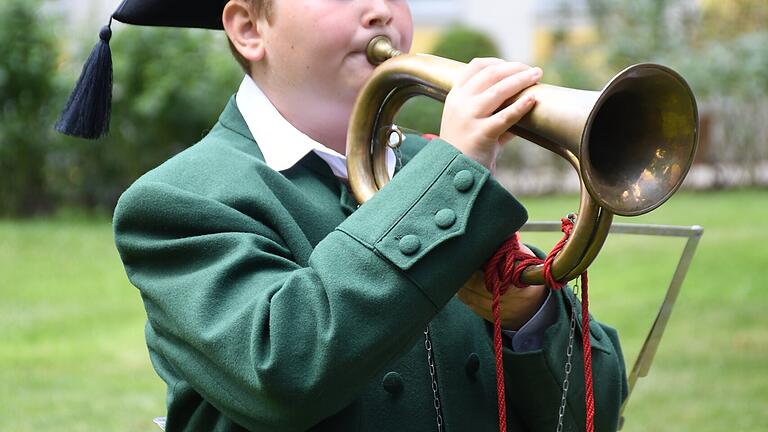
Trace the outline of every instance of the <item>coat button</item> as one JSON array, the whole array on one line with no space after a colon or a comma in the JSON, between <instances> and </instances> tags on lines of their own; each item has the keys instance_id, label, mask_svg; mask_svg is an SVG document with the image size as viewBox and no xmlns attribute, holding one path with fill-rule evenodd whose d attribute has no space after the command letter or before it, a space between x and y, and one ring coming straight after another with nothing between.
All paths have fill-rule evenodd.
<instances>
[{"instance_id":1,"label":"coat button","mask_svg":"<svg viewBox=\"0 0 768 432\"><path fill-rule=\"evenodd\" d=\"M454 177L453 183L456 189L461 192L465 192L471 189L474 183L474 177L472 173L467 170L460 170Z\"/></svg>"},{"instance_id":2,"label":"coat button","mask_svg":"<svg viewBox=\"0 0 768 432\"><path fill-rule=\"evenodd\" d=\"M471 376L476 374L479 369L480 365L479 360L479 356L475 353L471 353L468 357L465 366L465 370L467 374Z\"/></svg>"},{"instance_id":3,"label":"coat button","mask_svg":"<svg viewBox=\"0 0 768 432\"><path fill-rule=\"evenodd\" d=\"M451 209L446 208L439 211L435 214L434 219L435 222L438 227L445 229L453 226L456 220L456 213Z\"/></svg>"},{"instance_id":4,"label":"coat button","mask_svg":"<svg viewBox=\"0 0 768 432\"><path fill-rule=\"evenodd\" d=\"M384 377L382 383L384 389L391 394L397 394L402 392L404 386L402 378L400 374L396 372L388 372Z\"/></svg>"},{"instance_id":5,"label":"coat button","mask_svg":"<svg viewBox=\"0 0 768 432\"><path fill-rule=\"evenodd\" d=\"M401 252L405 255L413 255L421 248L421 242L418 236L412 235L406 235L400 239L399 244L399 248Z\"/></svg>"}]
</instances>

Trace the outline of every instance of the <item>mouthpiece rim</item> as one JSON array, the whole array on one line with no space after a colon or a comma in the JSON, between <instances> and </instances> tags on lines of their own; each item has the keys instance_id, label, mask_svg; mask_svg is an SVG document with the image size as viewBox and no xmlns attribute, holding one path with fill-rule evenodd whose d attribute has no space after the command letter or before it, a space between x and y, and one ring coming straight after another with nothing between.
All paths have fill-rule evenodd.
<instances>
[{"instance_id":1,"label":"mouthpiece rim","mask_svg":"<svg viewBox=\"0 0 768 432\"><path fill-rule=\"evenodd\" d=\"M402 52L396 49L389 38L383 35L380 35L373 38L368 44L366 51L366 55L369 62L373 65L378 65L391 58L402 54Z\"/></svg>"}]
</instances>

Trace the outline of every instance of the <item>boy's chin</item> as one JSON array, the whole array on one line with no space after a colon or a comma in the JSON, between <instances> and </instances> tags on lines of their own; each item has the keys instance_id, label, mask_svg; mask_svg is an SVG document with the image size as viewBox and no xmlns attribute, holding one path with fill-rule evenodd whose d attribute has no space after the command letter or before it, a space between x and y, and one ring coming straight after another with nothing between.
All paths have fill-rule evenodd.
<instances>
[{"instance_id":1,"label":"boy's chin","mask_svg":"<svg viewBox=\"0 0 768 432\"><path fill-rule=\"evenodd\" d=\"M356 70L366 74L366 76L370 76L375 67L368 61L367 56L365 52L356 52L348 55L348 61L352 68Z\"/></svg>"},{"instance_id":2,"label":"boy's chin","mask_svg":"<svg viewBox=\"0 0 768 432\"><path fill-rule=\"evenodd\" d=\"M350 86L354 88L356 92L362 89L363 85L369 80L373 73L375 67L366 62L367 63L354 65L355 67L348 69L343 79L348 82Z\"/></svg>"}]
</instances>

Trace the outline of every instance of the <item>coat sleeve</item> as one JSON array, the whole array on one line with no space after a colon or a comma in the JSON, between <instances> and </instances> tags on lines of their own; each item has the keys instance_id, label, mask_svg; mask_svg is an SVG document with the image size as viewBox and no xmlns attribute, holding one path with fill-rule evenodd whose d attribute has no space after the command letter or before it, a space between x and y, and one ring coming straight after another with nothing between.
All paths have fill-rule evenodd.
<instances>
[{"instance_id":1,"label":"coat sleeve","mask_svg":"<svg viewBox=\"0 0 768 432\"><path fill-rule=\"evenodd\" d=\"M507 386L516 390L506 394L508 410L516 413L531 431L555 430L558 423L558 411L562 395L570 329L571 305L575 305L576 319L572 360L572 369L568 377L569 381L567 404L563 420L564 430L575 431L585 430L586 417L581 318L581 306L570 288L566 287L555 293L558 309L558 320L545 331L543 349L520 354L504 348L504 363ZM590 340L592 347L593 382L595 405L595 431L614 431L618 429L620 405L627 397L628 387L624 360L616 331L612 328L596 321L590 315Z\"/></svg>"},{"instance_id":2,"label":"coat sleeve","mask_svg":"<svg viewBox=\"0 0 768 432\"><path fill-rule=\"evenodd\" d=\"M380 369L410 348L428 322L493 251L525 222L526 211L484 168L437 138L420 151L385 188L337 227L313 249L307 265L298 265L279 228L261 218L275 203L264 194L263 202L239 208L158 176L143 177L123 195L114 214L115 240L131 282L140 289L154 337L153 348L177 374L227 417L252 430L303 430L345 407ZM435 213L447 208L457 216L452 226L442 228L435 223Z\"/></svg>"}]
</instances>

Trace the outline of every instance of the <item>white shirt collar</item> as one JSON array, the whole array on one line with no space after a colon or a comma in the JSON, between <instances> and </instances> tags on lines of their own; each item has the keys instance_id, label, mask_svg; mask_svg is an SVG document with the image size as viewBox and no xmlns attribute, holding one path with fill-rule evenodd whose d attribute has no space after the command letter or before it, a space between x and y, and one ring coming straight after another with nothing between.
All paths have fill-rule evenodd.
<instances>
[{"instance_id":1,"label":"white shirt collar","mask_svg":"<svg viewBox=\"0 0 768 432\"><path fill-rule=\"evenodd\" d=\"M347 178L346 157L332 149L314 140L294 127L289 121L284 118L250 76L246 75L242 82L236 95L236 104L252 135L263 155L268 166L277 171L282 171L292 167L312 150L327 163L336 176L345 179ZM395 160L395 154L388 149L387 162L390 178L394 172Z\"/></svg>"}]
</instances>

